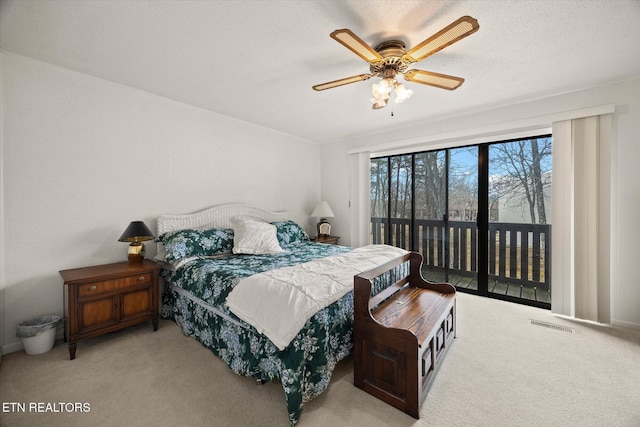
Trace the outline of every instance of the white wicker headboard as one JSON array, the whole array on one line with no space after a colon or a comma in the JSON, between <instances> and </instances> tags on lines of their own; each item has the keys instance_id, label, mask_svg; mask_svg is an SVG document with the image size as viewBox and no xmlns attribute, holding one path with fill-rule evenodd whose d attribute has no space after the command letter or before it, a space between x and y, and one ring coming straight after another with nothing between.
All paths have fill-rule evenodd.
<instances>
[{"instance_id":1,"label":"white wicker headboard","mask_svg":"<svg viewBox=\"0 0 640 427\"><path fill-rule=\"evenodd\" d=\"M162 215L158 217L157 226L157 235L159 236L169 231L184 229L231 228L230 219L237 216L254 217L269 222L290 220L290 214L287 212L277 212L269 211L249 205L237 204L224 204L205 209L191 214L173 215Z\"/></svg>"},{"instance_id":2,"label":"white wicker headboard","mask_svg":"<svg viewBox=\"0 0 640 427\"><path fill-rule=\"evenodd\" d=\"M260 219L268 222L281 221L285 221L290 219L290 214L284 211L280 212L268 211L251 205L237 204L224 204L202 210L191 214L167 215L162 215L158 217L157 224L157 236L160 236L167 232L176 230L187 229L230 228L231 228L230 218L239 216L250 217ZM164 249L161 243L157 243L157 259L164 259Z\"/></svg>"}]
</instances>

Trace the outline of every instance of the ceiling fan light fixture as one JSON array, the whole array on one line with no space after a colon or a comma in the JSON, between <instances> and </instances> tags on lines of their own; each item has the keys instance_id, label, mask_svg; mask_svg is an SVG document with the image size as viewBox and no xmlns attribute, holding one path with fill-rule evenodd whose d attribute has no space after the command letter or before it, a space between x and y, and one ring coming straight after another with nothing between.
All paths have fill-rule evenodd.
<instances>
[{"instance_id":1,"label":"ceiling fan light fixture","mask_svg":"<svg viewBox=\"0 0 640 427\"><path fill-rule=\"evenodd\" d=\"M373 98L369 99L373 104L374 109L384 108L387 104L390 98L392 90L395 92L395 103L401 103L410 98L413 93L413 90L407 89L403 84L398 82L395 78L388 78L390 77L382 79L379 83L374 83L372 87L372 92Z\"/></svg>"},{"instance_id":2,"label":"ceiling fan light fixture","mask_svg":"<svg viewBox=\"0 0 640 427\"><path fill-rule=\"evenodd\" d=\"M402 83L397 83L395 89L395 95L396 93L395 102L397 103L401 103L412 96L413 92L414 91L410 89L406 89Z\"/></svg>"},{"instance_id":3,"label":"ceiling fan light fixture","mask_svg":"<svg viewBox=\"0 0 640 427\"><path fill-rule=\"evenodd\" d=\"M376 98L383 97L388 98L390 93L395 85L395 79L391 78L386 78L377 83L372 84L372 93Z\"/></svg>"},{"instance_id":4,"label":"ceiling fan light fixture","mask_svg":"<svg viewBox=\"0 0 640 427\"><path fill-rule=\"evenodd\" d=\"M378 109L386 107L389 98L384 98L380 97L382 98L372 98L369 100L373 103L372 107L374 109Z\"/></svg>"}]
</instances>

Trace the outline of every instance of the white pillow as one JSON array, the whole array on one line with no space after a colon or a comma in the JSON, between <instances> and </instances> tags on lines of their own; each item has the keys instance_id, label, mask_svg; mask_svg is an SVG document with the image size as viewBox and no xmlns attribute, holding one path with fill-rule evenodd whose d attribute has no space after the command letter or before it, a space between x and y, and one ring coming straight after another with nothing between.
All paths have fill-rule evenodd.
<instances>
[{"instance_id":1,"label":"white pillow","mask_svg":"<svg viewBox=\"0 0 640 427\"><path fill-rule=\"evenodd\" d=\"M276 226L259 220L243 217L235 217L230 220L234 233L234 241L233 254L268 254L285 252L280 246L277 239Z\"/></svg>"}]
</instances>

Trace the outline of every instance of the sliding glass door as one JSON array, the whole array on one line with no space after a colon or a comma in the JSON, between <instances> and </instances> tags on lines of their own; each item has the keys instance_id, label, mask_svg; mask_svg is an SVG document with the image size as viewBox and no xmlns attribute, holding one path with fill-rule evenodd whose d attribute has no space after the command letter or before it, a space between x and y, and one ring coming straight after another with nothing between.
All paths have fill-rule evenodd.
<instances>
[{"instance_id":1,"label":"sliding glass door","mask_svg":"<svg viewBox=\"0 0 640 427\"><path fill-rule=\"evenodd\" d=\"M458 289L478 291L478 189L478 146L448 149L449 160L448 165L448 236L450 240L449 247L449 283L453 282Z\"/></svg>"},{"instance_id":2,"label":"sliding glass door","mask_svg":"<svg viewBox=\"0 0 640 427\"><path fill-rule=\"evenodd\" d=\"M489 184L488 239L489 243L488 272L488 292L510 298L525 300L544 307L551 303L550 295L551 201L551 156L552 140L550 136L490 144L488 154Z\"/></svg>"},{"instance_id":3,"label":"sliding glass door","mask_svg":"<svg viewBox=\"0 0 640 427\"><path fill-rule=\"evenodd\" d=\"M424 259L423 266L423 273L430 281L447 281L448 275L448 268L449 238L447 234L447 161L447 151L432 151L415 154L415 169L415 239L415 244L413 249L423 254Z\"/></svg>"},{"instance_id":4,"label":"sliding glass door","mask_svg":"<svg viewBox=\"0 0 640 427\"><path fill-rule=\"evenodd\" d=\"M371 160L371 243L385 243L419 252L423 255L423 276L430 281L454 283L457 290L550 308L550 250L551 228L547 222L550 217L551 153L551 136L377 158Z\"/></svg>"},{"instance_id":5,"label":"sliding glass door","mask_svg":"<svg viewBox=\"0 0 640 427\"><path fill-rule=\"evenodd\" d=\"M370 171L371 225L371 243L390 244L387 235L389 212L389 157L371 159L370 164Z\"/></svg>"},{"instance_id":6,"label":"sliding glass door","mask_svg":"<svg viewBox=\"0 0 640 427\"><path fill-rule=\"evenodd\" d=\"M424 257L423 275L430 281L444 281L454 284L459 288L477 290L477 227L476 223L478 208L477 166L478 162L477 147L465 147L457 149L435 151L416 154L416 201L415 220L417 240L414 250L421 252Z\"/></svg>"}]
</instances>

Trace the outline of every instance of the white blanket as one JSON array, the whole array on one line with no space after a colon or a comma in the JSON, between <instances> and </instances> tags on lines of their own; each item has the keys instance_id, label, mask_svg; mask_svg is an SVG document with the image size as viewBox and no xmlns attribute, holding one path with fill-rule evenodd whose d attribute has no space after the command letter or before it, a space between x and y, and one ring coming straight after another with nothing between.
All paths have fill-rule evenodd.
<instances>
[{"instance_id":1,"label":"white blanket","mask_svg":"<svg viewBox=\"0 0 640 427\"><path fill-rule=\"evenodd\" d=\"M368 245L340 255L320 259L295 266L286 267L257 274L241 280L227 297L227 305L234 314L268 337L281 350L285 349L304 325L315 313L333 303L353 289L354 276L407 253L404 249L383 245Z\"/></svg>"}]
</instances>

